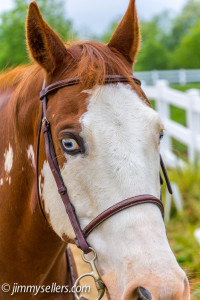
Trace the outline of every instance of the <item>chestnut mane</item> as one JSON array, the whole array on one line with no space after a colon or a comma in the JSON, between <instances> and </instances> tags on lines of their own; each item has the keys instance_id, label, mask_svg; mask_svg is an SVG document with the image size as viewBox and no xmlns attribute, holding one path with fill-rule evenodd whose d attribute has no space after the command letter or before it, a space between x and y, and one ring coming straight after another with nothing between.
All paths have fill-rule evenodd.
<instances>
[{"instance_id":1,"label":"chestnut mane","mask_svg":"<svg viewBox=\"0 0 200 300\"><path fill-rule=\"evenodd\" d=\"M59 76L62 79L66 78L66 72L71 78L76 77L80 77L81 84L84 89L92 88L97 85L103 85L105 78L106 74L117 74L125 76L127 79L130 75L130 71L127 67L123 61L122 57L116 50L112 49L112 50L107 46L98 42L92 42L78 42L66 44L66 48L69 54L69 64L60 70ZM40 77L44 77L44 71L40 66L36 65L29 65L27 66L20 66L6 72L2 72L0 75L0 89L5 90L9 88L14 88L18 87L21 91L21 88L25 89L29 87L29 83L36 77L34 76L43 75Z\"/></svg>"}]
</instances>

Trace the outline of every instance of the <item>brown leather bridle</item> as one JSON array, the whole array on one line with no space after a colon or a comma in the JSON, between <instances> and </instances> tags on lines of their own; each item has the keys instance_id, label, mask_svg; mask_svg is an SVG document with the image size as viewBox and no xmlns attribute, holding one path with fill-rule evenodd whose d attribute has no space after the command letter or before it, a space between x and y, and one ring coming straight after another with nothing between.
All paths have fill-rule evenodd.
<instances>
[{"instance_id":1,"label":"brown leather bridle","mask_svg":"<svg viewBox=\"0 0 200 300\"><path fill-rule=\"evenodd\" d=\"M95 281L95 284L99 294L98 299L102 298L105 291L105 286L99 275L94 262L96 255L91 261L87 261L83 254L89 254L92 250L96 254L87 241L88 235L98 226L107 219L121 211L130 207L146 203L151 203L157 205L161 212L163 219L164 217L164 209L161 194L159 199L152 195L140 195L123 200L104 211L95 218L83 229L81 227L74 207L69 198L67 190L61 174L54 147L51 131L50 124L47 118L47 113L48 94L61 88L80 84L80 79L79 77L71 79L65 79L46 86L44 80L43 87L40 93L40 98L42 102L42 110L38 134L37 144L36 165L37 187L38 203L42 214L46 221L48 222L41 203L39 188L39 153L41 129L43 130L44 137L46 157L57 185L58 190L75 233L75 242L78 248L82 249L82 258L91 265L93 271L91 273L87 273L77 278L76 266L70 248L66 248L66 255L68 263L68 269L70 273L71 283L76 288L81 278L87 276L92 276ZM123 82L130 82L129 79L119 75L106 75L104 84ZM162 157L160 155L160 165L170 194L172 194L172 189ZM88 300L85 298L80 296L75 292L72 299ZM136 84L141 85L141 81L133 76L130 77ZM163 180L160 173L160 183L163 184Z\"/></svg>"},{"instance_id":2,"label":"brown leather bridle","mask_svg":"<svg viewBox=\"0 0 200 300\"><path fill-rule=\"evenodd\" d=\"M38 135L37 148L37 166L36 170L37 180L38 202L43 216L47 221L41 202L39 191L39 150L41 130L41 127L44 135L46 157L57 185L58 190L75 233L75 242L78 248L80 248L86 254L92 251L91 250L86 239L91 232L100 224L115 214L127 208L141 204L150 203L157 205L160 209L163 217L164 217L164 209L162 199L159 199L151 195L141 195L129 198L114 205L103 212L94 219L83 229L81 227L78 220L75 209L69 198L66 186L62 178L53 143L50 125L46 114L47 110L48 94L61 88L79 84L81 80L77 77L72 79L65 79L49 85L50 86L45 87L45 80L43 84L43 88L40 93L40 98L42 102L42 112ZM129 82L129 79L119 75L107 75L105 79L105 84L123 82ZM160 157L161 168L169 191L172 195L172 189L162 158ZM137 85L141 85L140 80L131 75L131 77ZM161 175L161 185L163 182Z\"/></svg>"}]
</instances>

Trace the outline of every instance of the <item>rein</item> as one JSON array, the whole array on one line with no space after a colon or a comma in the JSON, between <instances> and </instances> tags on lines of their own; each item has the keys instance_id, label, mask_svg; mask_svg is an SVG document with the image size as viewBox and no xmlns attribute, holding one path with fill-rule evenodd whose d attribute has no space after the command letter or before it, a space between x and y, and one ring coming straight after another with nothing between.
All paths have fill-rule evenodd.
<instances>
[{"instance_id":1,"label":"rein","mask_svg":"<svg viewBox=\"0 0 200 300\"><path fill-rule=\"evenodd\" d=\"M51 92L55 91L61 88L80 84L80 78L78 77L71 79L66 79L56 82L45 87L45 80L43 84L43 88L40 93L40 99L42 102L42 111L38 134L37 144L36 165L37 187L38 203L42 214L46 221L47 221L41 201L39 189L39 151L41 131L43 131L45 146L46 157L57 185L58 191L63 202L70 221L75 233L75 242L78 248L79 248L83 251L82 256L85 262L90 263L93 272L81 276L76 280L75 285L77 285L80 279L85 276L91 276L94 278L96 286L99 292L99 296L97 300L102 298L105 290L105 287L96 269L94 262L96 258L96 252L90 246L87 241L88 235L98 226L107 219L123 210L136 205L147 203L151 203L157 205L162 213L162 217L164 218L164 209L162 200L152 195L140 195L123 200L109 208L100 214L94 219L83 229L81 227L74 207L69 198L67 190L61 174L54 147L51 131L51 127L46 114L47 110L48 96ZM129 79L119 75L106 75L104 84L123 82L130 82ZM161 155L160 157L160 164L170 194L172 194L172 189ZM93 251L94 255L92 260L87 260L84 255L89 253ZM141 85L141 81L133 76L130 77L136 84ZM75 293L76 299L88 300L85 298L79 298L78 294ZM160 174L161 185L163 181ZM70 260L69 255L68 256L68 260ZM74 273L72 269L71 273Z\"/></svg>"}]
</instances>

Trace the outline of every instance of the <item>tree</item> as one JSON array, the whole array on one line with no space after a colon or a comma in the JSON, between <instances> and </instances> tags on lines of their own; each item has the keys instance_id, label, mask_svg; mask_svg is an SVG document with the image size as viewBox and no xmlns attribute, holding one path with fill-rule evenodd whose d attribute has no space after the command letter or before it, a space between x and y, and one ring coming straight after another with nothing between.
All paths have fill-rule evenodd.
<instances>
[{"instance_id":1,"label":"tree","mask_svg":"<svg viewBox=\"0 0 200 300\"><path fill-rule=\"evenodd\" d=\"M142 38L141 49L139 53L137 62L135 66L135 71L151 70L155 69L159 70L168 68L169 60L169 53L167 48L164 42L166 33L163 28L166 28L162 26L161 27L160 22L162 19L162 15L155 17L151 21L147 22L141 22L141 34Z\"/></svg>"},{"instance_id":2,"label":"tree","mask_svg":"<svg viewBox=\"0 0 200 300\"><path fill-rule=\"evenodd\" d=\"M0 69L23 63L27 63L29 61L28 54L26 48L25 25L27 12L29 1L27 0L15 0L15 5L14 9L4 13L0 16ZM72 23L65 17L64 0L37 0L37 2L45 19L60 36L66 41L76 34L72 32Z\"/></svg>"},{"instance_id":3,"label":"tree","mask_svg":"<svg viewBox=\"0 0 200 300\"><path fill-rule=\"evenodd\" d=\"M176 68L184 68L188 69L193 68L193 69L198 68L200 68L200 21L198 21L195 25L195 26L190 28L190 30L187 35L183 36L179 44L175 50L173 56L173 66Z\"/></svg>"},{"instance_id":4,"label":"tree","mask_svg":"<svg viewBox=\"0 0 200 300\"><path fill-rule=\"evenodd\" d=\"M195 26L196 22L200 19L200 0L188 0L188 1L185 6L182 10L180 14L174 19L171 32L170 39L170 45L171 49L174 49L179 43L182 38L189 33L191 27Z\"/></svg>"},{"instance_id":5,"label":"tree","mask_svg":"<svg viewBox=\"0 0 200 300\"><path fill-rule=\"evenodd\" d=\"M188 0L186 4L183 8L180 14L176 16L172 19L168 12L164 12L150 20L141 22L141 32L142 38L141 49L138 56L138 60L135 66L135 71L141 71L157 69L184 68L200 68L200 59L199 55L200 49L200 29L199 25L200 15L200 0ZM102 42L108 42L114 31L118 23L119 22L113 22L108 30L102 38Z\"/></svg>"}]
</instances>

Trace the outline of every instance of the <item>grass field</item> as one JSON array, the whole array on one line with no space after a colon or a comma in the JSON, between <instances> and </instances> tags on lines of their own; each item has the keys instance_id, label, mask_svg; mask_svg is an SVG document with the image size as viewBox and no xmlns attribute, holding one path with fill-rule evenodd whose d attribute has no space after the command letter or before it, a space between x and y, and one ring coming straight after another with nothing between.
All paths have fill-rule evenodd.
<instances>
[{"instance_id":1,"label":"grass field","mask_svg":"<svg viewBox=\"0 0 200 300\"><path fill-rule=\"evenodd\" d=\"M184 92L189 89L200 89L200 83L188 83L188 84L181 86L183 85L175 84L171 84L170 86L171 88L179 90Z\"/></svg>"}]
</instances>

